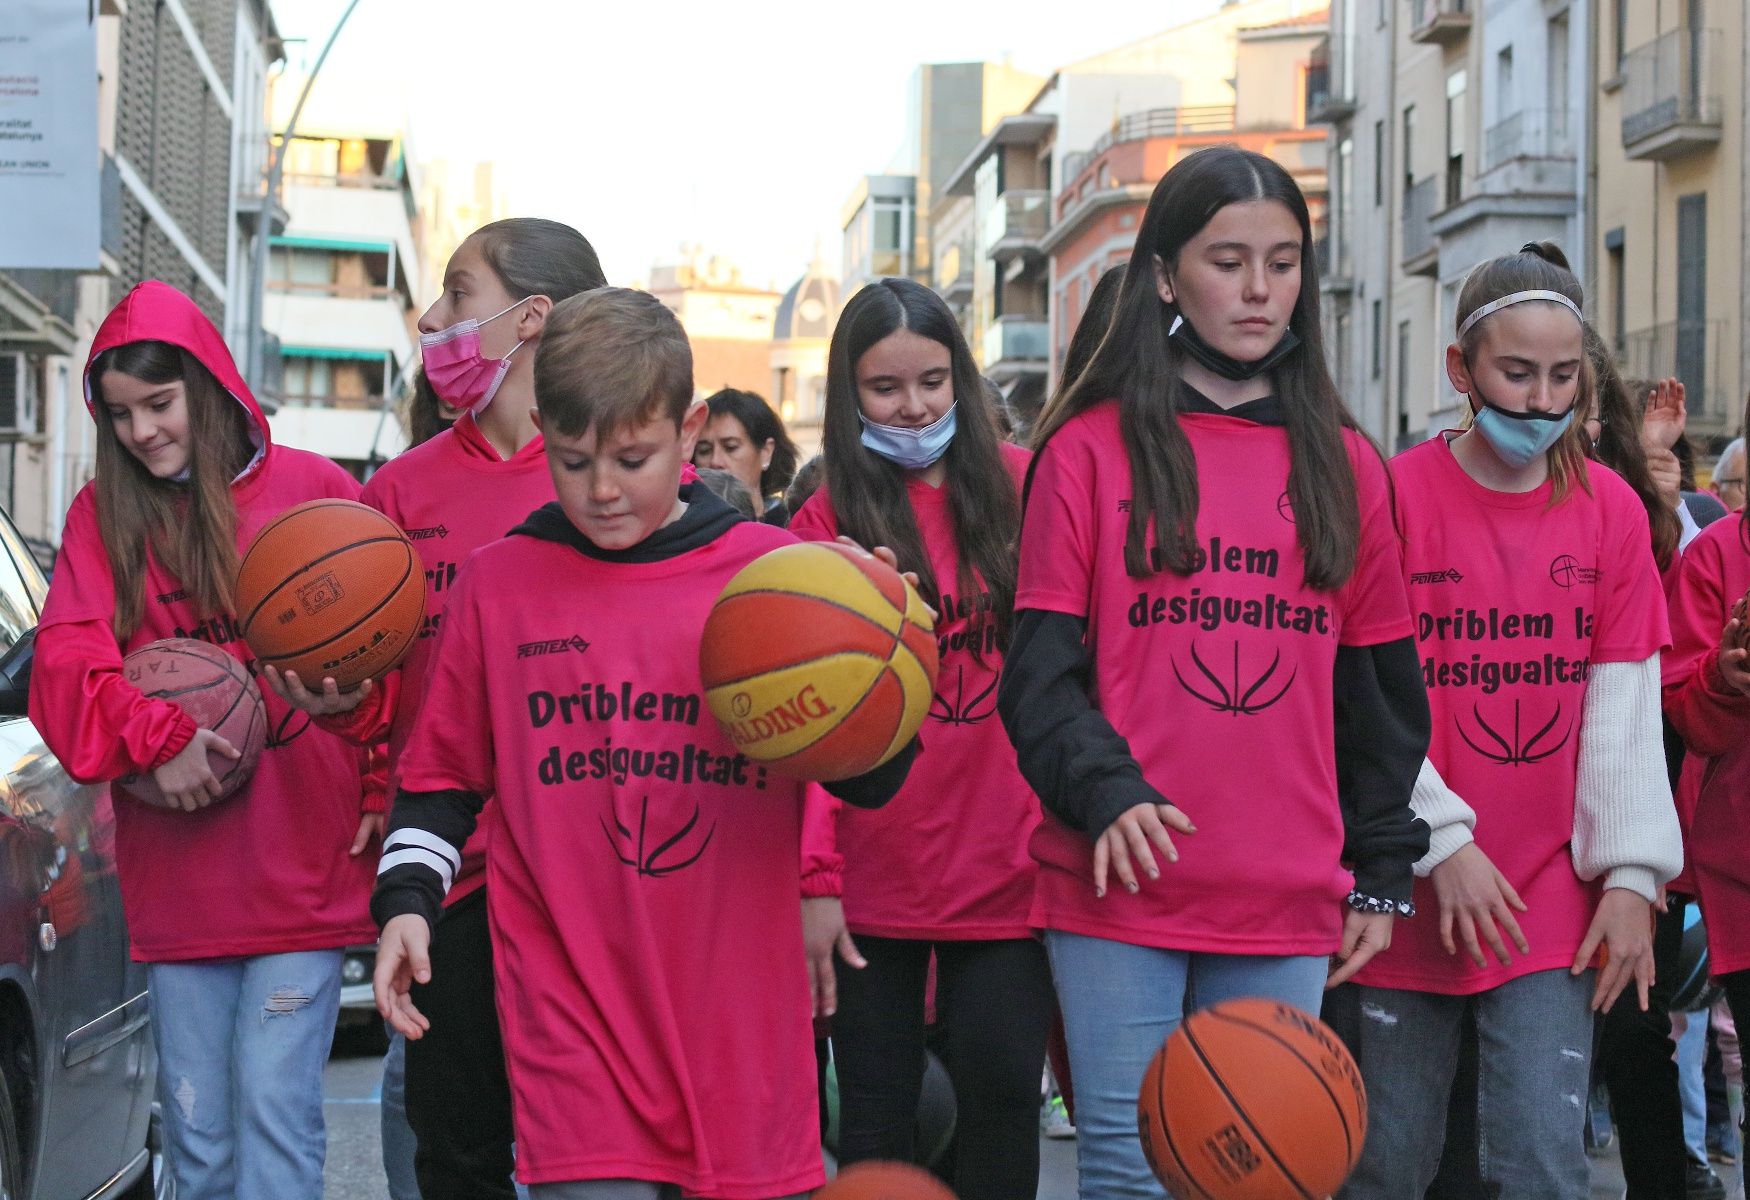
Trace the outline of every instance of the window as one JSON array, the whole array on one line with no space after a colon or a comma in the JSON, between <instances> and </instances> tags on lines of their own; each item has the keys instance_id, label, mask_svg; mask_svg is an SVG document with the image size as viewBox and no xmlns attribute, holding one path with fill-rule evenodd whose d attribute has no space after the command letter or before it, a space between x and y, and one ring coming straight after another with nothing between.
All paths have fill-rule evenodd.
<instances>
[{"instance_id":1,"label":"window","mask_svg":"<svg viewBox=\"0 0 1750 1200\"><path fill-rule=\"evenodd\" d=\"M1684 382L1691 398L1692 410L1700 411L1706 402L1708 348L1706 344L1707 193L1701 192L1678 197L1677 206L1677 287L1676 376Z\"/></svg>"},{"instance_id":2,"label":"window","mask_svg":"<svg viewBox=\"0 0 1750 1200\"><path fill-rule=\"evenodd\" d=\"M1628 29L1629 0L1614 0L1613 26L1614 42L1618 73L1620 75L1623 62L1629 50L1627 39Z\"/></svg>"},{"instance_id":3,"label":"window","mask_svg":"<svg viewBox=\"0 0 1750 1200\"><path fill-rule=\"evenodd\" d=\"M1416 118L1416 110L1414 105L1409 105L1403 110L1402 123L1403 183L1403 189L1406 194L1413 189L1415 183L1414 170L1414 145Z\"/></svg>"},{"instance_id":4,"label":"window","mask_svg":"<svg viewBox=\"0 0 1750 1200\"><path fill-rule=\"evenodd\" d=\"M1384 121L1375 121L1374 130L1374 203L1376 207L1383 205L1386 173L1385 161L1387 152Z\"/></svg>"},{"instance_id":5,"label":"window","mask_svg":"<svg viewBox=\"0 0 1750 1200\"><path fill-rule=\"evenodd\" d=\"M1398 450L1402 450L1409 431L1409 372L1411 329L1410 321L1401 321L1397 330L1396 361L1396 400L1398 416L1397 429L1399 440Z\"/></svg>"},{"instance_id":6,"label":"window","mask_svg":"<svg viewBox=\"0 0 1750 1200\"><path fill-rule=\"evenodd\" d=\"M1370 377L1375 380L1381 379L1384 353L1382 319L1383 321L1382 300L1376 299L1371 302L1370 331L1370 348L1371 354Z\"/></svg>"},{"instance_id":7,"label":"window","mask_svg":"<svg viewBox=\"0 0 1750 1200\"><path fill-rule=\"evenodd\" d=\"M287 399L326 401L333 393L333 386L331 364L328 360L301 356L285 358L284 393Z\"/></svg>"},{"instance_id":8,"label":"window","mask_svg":"<svg viewBox=\"0 0 1750 1200\"><path fill-rule=\"evenodd\" d=\"M1517 107L1514 97L1514 62L1513 47L1509 45L1500 50L1497 56L1496 72L1497 80L1496 112L1498 116L1513 112Z\"/></svg>"},{"instance_id":9,"label":"window","mask_svg":"<svg viewBox=\"0 0 1750 1200\"><path fill-rule=\"evenodd\" d=\"M1446 89L1446 111L1447 133L1445 203L1449 206L1458 202L1462 194L1466 137L1466 101L1467 79L1465 71L1459 70L1448 77Z\"/></svg>"},{"instance_id":10,"label":"window","mask_svg":"<svg viewBox=\"0 0 1750 1200\"><path fill-rule=\"evenodd\" d=\"M1626 297L1627 287L1624 246L1619 239L1613 246L1607 234L1607 254L1611 295L1611 328L1614 352L1621 356L1626 346ZM1620 229L1615 232L1620 236Z\"/></svg>"}]
</instances>

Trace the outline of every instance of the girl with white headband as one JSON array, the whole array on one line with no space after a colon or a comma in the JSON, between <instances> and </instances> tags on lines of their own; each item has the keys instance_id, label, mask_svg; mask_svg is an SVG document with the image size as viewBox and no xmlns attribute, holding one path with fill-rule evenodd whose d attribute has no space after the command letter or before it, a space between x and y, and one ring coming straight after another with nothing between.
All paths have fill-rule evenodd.
<instances>
[{"instance_id":1,"label":"girl with white headband","mask_svg":"<svg viewBox=\"0 0 1750 1200\"><path fill-rule=\"evenodd\" d=\"M1583 1200L1589 1188L1581 1135L1595 1013L1632 985L1644 1006L1652 975L1650 907L1681 864L1679 833L1664 766L1659 717L1659 653L1670 641L1646 512L1629 485L1584 454L1581 431L1595 390L1583 347L1582 289L1553 246L1535 244L1476 268L1459 294L1457 339L1446 352L1447 378L1469 401L1474 420L1400 456L1391 463L1409 594L1434 721L1429 756L1416 787L1415 808L1432 826L1431 853L1418 865L1415 901L1428 919L1406 924L1390 948L1362 970L1355 1047L1370 1097L1370 1129L1361 1164L1342 1195L1350 1200L1421 1196L1438 1169L1461 1030L1474 1022L1480 1053L1477 1122L1482 1179L1502 1199Z\"/></svg>"}]
</instances>

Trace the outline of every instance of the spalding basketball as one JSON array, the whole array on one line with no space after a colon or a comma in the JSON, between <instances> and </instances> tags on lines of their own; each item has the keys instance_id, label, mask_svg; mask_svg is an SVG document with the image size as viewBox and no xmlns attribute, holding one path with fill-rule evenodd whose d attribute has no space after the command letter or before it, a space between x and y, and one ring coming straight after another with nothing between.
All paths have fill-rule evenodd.
<instances>
[{"instance_id":1,"label":"spalding basketball","mask_svg":"<svg viewBox=\"0 0 1750 1200\"><path fill-rule=\"evenodd\" d=\"M391 519L366 505L335 498L302 503L281 513L260 530L245 553L236 582L236 608L243 637L262 662L295 673L314 692L330 677L345 691L396 666L414 644L424 616L426 589L422 565L409 539Z\"/></svg>"},{"instance_id":2,"label":"spalding basketball","mask_svg":"<svg viewBox=\"0 0 1750 1200\"><path fill-rule=\"evenodd\" d=\"M1358 1067L1336 1034L1314 1017L1275 1001L1249 998L1224 1002L1192 1014L1169 1036L1147 1070L1139 1095L1138 1116L1143 1149L1153 1169L1171 1195L1216 1200L1277 1200L1287 1197L1326 1197L1338 1191L1358 1160L1366 1133L1367 1100Z\"/></svg>"},{"instance_id":3,"label":"spalding basketball","mask_svg":"<svg viewBox=\"0 0 1750 1200\"><path fill-rule=\"evenodd\" d=\"M215 731L242 754L237 761L209 751L209 765L223 788L220 800L234 795L251 777L266 744L267 718L260 688L241 662L216 646L190 639L165 639L152 642L128 655L123 662L123 677L150 699L169 700L189 714L200 727ZM149 773L119 779L116 786L143 802L162 807L172 807Z\"/></svg>"},{"instance_id":4,"label":"spalding basketball","mask_svg":"<svg viewBox=\"0 0 1750 1200\"><path fill-rule=\"evenodd\" d=\"M701 647L701 668L710 710L743 754L796 777L827 782L866 773L898 753L915 735L928 711L937 675L937 647L929 611L914 589L895 571L873 556L837 543L812 542L782 547L748 564L728 583L706 622Z\"/></svg>"},{"instance_id":5,"label":"spalding basketball","mask_svg":"<svg viewBox=\"0 0 1750 1200\"><path fill-rule=\"evenodd\" d=\"M953 1192L932 1174L921 1168L905 1163L885 1161L864 1161L842 1169L834 1179L813 1194L815 1200L955 1200Z\"/></svg>"}]
</instances>

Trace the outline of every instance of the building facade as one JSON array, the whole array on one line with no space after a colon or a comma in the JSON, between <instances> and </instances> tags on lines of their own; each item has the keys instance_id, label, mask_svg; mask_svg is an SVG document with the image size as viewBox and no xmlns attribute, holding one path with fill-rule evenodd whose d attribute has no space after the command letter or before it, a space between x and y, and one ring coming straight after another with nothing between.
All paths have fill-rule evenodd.
<instances>
[{"instance_id":1,"label":"building facade","mask_svg":"<svg viewBox=\"0 0 1750 1200\"><path fill-rule=\"evenodd\" d=\"M159 278L188 293L224 333L235 354L243 351L242 320L252 282L248 249L256 223L265 143L263 98L268 67L283 55L266 0L104 0L97 8L99 145L101 156L102 266L96 271L0 271L0 500L38 549L58 542L65 512L94 469L95 431L82 399L81 377L92 334L110 308L137 282Z\"/></svg>"},{"instance_id":2,"label":"building facade","mask_svg":"<svg viewBox=\"0 0 1750 1200\"><path fill-rule=\"evenodd\" d=\"M775 313L770 348L771 379L766 396L805 458L818 451L822 438L829 347L834 320L840 308L840 286L817 258L807 272L786 291Z\"/></svg>"},{"instance_id":3,"label":"building facade","mask_svg":"<svg viewBox=\"0 0 1750 1200\"><path fill-rule=\"evenodd\" d=\"M1686 0L1658 5L1604 0L1597 17L1596 56L1590 94L1595 117L1597 184L1591 246L1595 267L1588 281L1593 321L1614 345L1627 375L1642 377L1676 376L1685 382L1691 434L1718 444L1742 430L1750 342L1741 332L1747 301L1744 170L1746 148L1745 54L1747 49L1744 5L1736 0Z\"/></svg>"},{"instance_id":4,"label":"building facade","mask_svg":"<svg viewBox=\"0 0 1750 1200\"><path fill-rule=\"evenodd\" d=\"M765 396L771 383L771 346L774 322L783 294L745 281L738 266L695 245L685 245L676 260L654 266L648 290L675 313L686 332L693 352L695 392L704 397L727 386Z\"/></svg>"}]
</instances>

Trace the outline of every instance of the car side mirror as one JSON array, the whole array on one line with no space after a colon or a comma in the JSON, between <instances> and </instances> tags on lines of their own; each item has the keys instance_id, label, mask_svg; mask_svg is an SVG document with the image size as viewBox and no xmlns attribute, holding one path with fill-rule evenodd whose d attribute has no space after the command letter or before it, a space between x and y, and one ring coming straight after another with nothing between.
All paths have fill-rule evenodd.
<instances>
[{"instance_id":1,"label":"car side mirror","mask_svg":"<svg viewBox=\"0 0 1750 1200\"><path fill-rule=\"evenodd\" d=\"M0 657L0 716L18 717L27 716L30 679L34 653L35 628L22 635L6 654Z\"/></svg>"}]
</instances>

